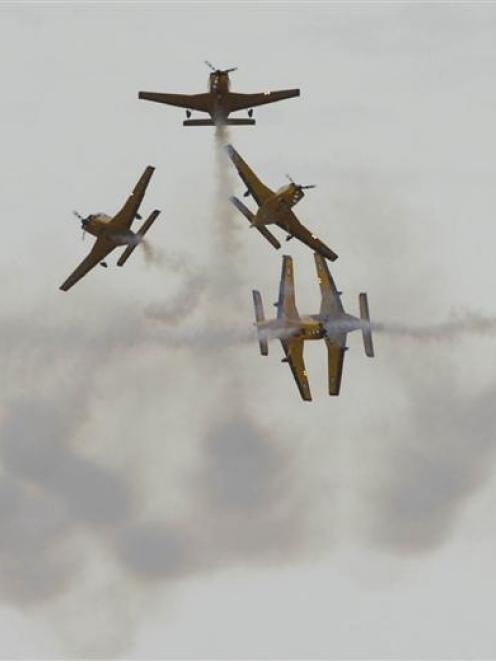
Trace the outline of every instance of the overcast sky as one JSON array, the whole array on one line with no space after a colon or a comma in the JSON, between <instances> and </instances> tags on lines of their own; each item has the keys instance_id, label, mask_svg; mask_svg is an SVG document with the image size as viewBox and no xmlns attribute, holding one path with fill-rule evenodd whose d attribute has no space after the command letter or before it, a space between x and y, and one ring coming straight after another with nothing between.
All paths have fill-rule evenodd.
<instances>
[{"instance_id":1,"label":"overcast sky","mask_svg":"<svg viewBox=\"0 0 496 661\"><path fill-rule=\"evenodd\" d=\"M49 657L493 657L496 653L494 581L496 551L494 260L496 204L496 5L487 3L256 3L22 4L0 4L0 93L2 258L0 449L0 653L4 658ZM221 68L240 67L231 77L234 92L300 87L302 97L255 109L256 127L232 127L227 137L270 188L281 186L288 172L297 182L315 184L295 210L299 218L341 256L330 266L349 313L358 312L358 292L367 290L372 320L414 331L375 335L376 359L366 358L359 335L350 335L340 398L328 398L324 343L304 347L313 403L303 403L275 341L264 359L252 337L251 288L261 290L268 313L277 294L282 256L222 203L226 194L244 190L221 156L211 128L182 128L183 110L137 100L138 90L191 93L207 89L206 58ZM164 210L149 233L153 264L139 247L124 268L96 269L66 294L57 289L90 248L71 212L116 212L148 163L157 167L141 211ZM294 257L297 305L302 313L316 313L320 302L311 251L292 240L283 250Z\"/></svg>"}]
</instances>

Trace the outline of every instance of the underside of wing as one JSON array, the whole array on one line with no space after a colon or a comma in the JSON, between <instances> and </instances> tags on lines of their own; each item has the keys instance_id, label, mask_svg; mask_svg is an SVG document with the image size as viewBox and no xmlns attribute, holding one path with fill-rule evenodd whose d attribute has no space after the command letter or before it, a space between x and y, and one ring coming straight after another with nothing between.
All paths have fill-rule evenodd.
<instances>
[{"instance_id":1,"label":"underside of wing","mask_svg":"<svg viewBox=\"0 0 496 661\"><path fill-rule=\"evenodd\" d=\"M148 165L144 172L135 186L132 192L119 212L113 218L110 222L110 227L119 230L128 230L136 217L138 211L155 168Z\"/></svg>"},{"instance_id":2,"label":"underside of wing","mask_svg":"<svg viewBox=\"0 0 496 661\"><path fill-rule=\"evenodd\" d=\"M139 91L139 99L147 100L159 103L180 107L185 109L194 110L205 112L211 112L212 106L212 96L208 93L189 95L162 93Z\"/></svg>"},{"instance_id":3,"label":"underside of wing","mask_svg":"<svg viewBox=\"0 0 496 661\"><path fill-rule=\"evenodd\" d=\"M88 255L60 287L61 291L67 291L111 252L115 245L106 239L98 238L91 251Z\"/></svg>"},{"instance_id":4,"label":"underside of wing","mask_svg":"<svg viewBox=\"0 0 496 661\"><path fill-rule=\"evenodd\" d=\"M322 242L303 225L301 224L292 211L290 211L287 224L283 227L290 235L295 237L323 257L332 261L336 260L338 256L335 252Z\"/></svg>"},{"instance_id":5,"label":"underside of wing","mask_svg":"<svg viewBox=\"0 0 496 661\"><path fill-rule=\"evenodd\" d=\"M319 284L321 293L321 303L320 314L335 314L344 312L340 296L340 292L338 292L325 260L320 254L314 252L314 256Z\"/></svg>"},{"instance_id":6,"label":"underside of wing","mask_svg":"<svg viewBox=\"0 0 496 661\"><path fill-rule=\"evenodd\" d=\"M341 383L345 349L344 342L333 342L326 338L326 342L328 353L328 370L329 392L330 395L335 396L339 395Z\"/></svg>"},{"instance_id":7,"label":"underside of wing","mask_svg":"<svg viewBox=\"0 0 496 661\"><path fill-rule=\"evenodd\" d=\"M256 228L261 235L268 241L269 241L274 248L280 249L281 245L277 239L265 226L261 225L254 225L254 215L239 199L232 195L230 199L234 205L245 217L249 221L252 226Z\"/></svg>"},{"instance_id":8,"label":"underside of wing","mask_svg":"<svg viewBox=\"0 0 496 661\"><path fill-rule=\"evenodd\" d=\"M227 145L226 150L229 156L237 170L240 177L242 179L248 190L258 205L260 206L270 197L275 193L263 184L245 162L238 153L231 145Z\"/></svg>"},{"instance_id":9,"label":"underside of wing","mask_svg":"<svg viewBox=\"0 0 496 661\"><path fill-rule=\"evenodd\" d=\"M289 89L291 90L270 91L259 93L248 94L236 93L230 93L227 101L229 110L229 112L233 112L258 106L268 104L298 96L300 95L300 89Z\"/></svg>"},{"instance_id":10,"label":"underside of wing","mask_svg":"<svg viewBox=\"0 0 496 661\"><path fill-rule=\"evenodd\" d=\"M283 256L281 278L280 282L279 295L277 305L277 319L299 319L299 314L296 307L295 298L295 289L292 257L286 255Z\"/></svg>"},{"instance_id":11,"label":"underside of wing","mask_svg":"<svg viewBox=\"0 0 496 661\"><path fill-rule=\"evenodd\" d=\"M308 401L312 400L310 389L305 367L303 356L303 351L304 343L302 339L298 338L292 338L290 339L282 339L281 342L286 355L286 359L291 369L301 396L303 400Z\"/></svg>"}]
</instances>

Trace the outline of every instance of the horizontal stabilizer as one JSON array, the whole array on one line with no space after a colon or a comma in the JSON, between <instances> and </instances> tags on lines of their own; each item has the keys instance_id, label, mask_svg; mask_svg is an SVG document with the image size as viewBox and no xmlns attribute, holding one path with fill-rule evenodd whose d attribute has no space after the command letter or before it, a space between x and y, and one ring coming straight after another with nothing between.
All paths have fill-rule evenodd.
<instances>
[{"instance_id":1,"label":"horizontal stabilizer","mask_svg":"<svg viewBox=\"0 0 496 661\"><path fill-rule=\"evenodd\" d=\"M225 125L234 126L246 126L250 125L252 126L256 124L256 120L254 119L253 119L231 118L233 119L227 119L224 123Z\"/></svg>"},{"instance_id":2,"label":"horizontal stabilizer","mask_svg":"<svg viewBox=\"0 0 496 661\"><path fill-rule=\"evenodd\" d=\"M268 343L266 338L261 336L261 330L259 324L264 322L265 318L262 300L260 292L256 290L252 290L255 313L255 316L257 324L257 330L258 338L260 349L261 355L268 356Z\"/></svg>"},{"instance_id":3,"label":"horizontal stabilizer","mask_svg":"<svg viewBox=\"0 0 496 661\"><path fill-rule=\"evenodd\" d=\"M183 126L217 126L217 123L211 119L189 119L183 121ZM221 126L226 125L230 126L253 125L256 123L254 119L228 119L218 124Z\"/></svg>"},{"instance_id":4,"label":"horizontal stabilizer","mask_svg":"<svg viewBox=\"0 0 496 661\"><path fill-rule=\"evenodd\" d=\"M245 216L252 226L256 228L262 235L266 240L270 242L273 247L280 250L281 245L275 236L263 225L254 225L254 215L239 199L234 196L231 196L230 199L234 206Z\"/></svg>"},{"instance_id":5,"label":"horizontal stabilizer","mask_svg":"<svg viewBox=\"0 0 496 661\"><path fill-rule=\"evenodd\" d=\"M365 352L368 357L374 357L374 351L371 328L367 294L362 292L359 296L360 317L362 321L361 327L363 338Z\"/></svg>"},{"instance_id":6,"label":"horizontal stabilizer","mask_svg":"<svg viewBox=\"0 0 496 661\"><path fill-rule=\"evenodd\" d=\"M122 254L117 263L118 266L123 266L132 253L139 243L139 239L143 237L149 229L160 213L160 210L154 210L150 215L145 222L137 232L136 234L137 240L135 243L128 245L124 252Z\"/></svg>"},{"instance_id":7,"label":"horizontal stabilizer","mask_svg":"<svg viewBox=\"0 0 496 661\"><path fill-rule=\"evenodd\" d=\"M193 120L189 119L183 121L183 126L215 126L215 122L213 120L209 119L201 119Z\"/></svg>"}]
</instances>

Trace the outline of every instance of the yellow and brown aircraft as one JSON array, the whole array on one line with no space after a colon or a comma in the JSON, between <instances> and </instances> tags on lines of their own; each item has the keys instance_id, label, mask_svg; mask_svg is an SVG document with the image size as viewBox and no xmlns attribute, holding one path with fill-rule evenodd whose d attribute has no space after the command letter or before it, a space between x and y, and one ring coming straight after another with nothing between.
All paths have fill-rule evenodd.
<instances>
[{"instance_id":1,"label":"yellow and brown aircraft","mask_svg":"<svg viewBox=\"0 0 496 661\"><path fill-rule=\"evenodd\" d=\"M233 196L230 198L232 203L263 236L278 250L281 246L280 242L266 227L270 224L276 224L287 233L286 242L294 237L299 240L324 257L333 261L337 259L338 255L322 242L304 226L300 222L291 209L303 198L305 189L314 188L314 185L297 185L292 181L275 192L263 184L231 145L227 145L226 150L237 170L247 189L243 196L252 196L259 207L254 215L239 199Z\"/></svg>"},{"instance_id":2,"label":"yellow and brown aircraft","mask_svg":"<svg viewBox=\"0 0 496 661\"><path fill-rule=\"evenodd\" d=\"M212 70L209 76L208 92L190 95L140 91L138 97L142 99L179 107L186 109L187 119L183 122L183 126L253 125L257 122L252 118L253 107L271 103L300 95L300 89L295 89L276 91L266 91L261 93L247 94L231 92L229 74L238 68L232 68L224 70L217 69L207 61L205 62ZM208 113L212 119L190 119L192 110ZM249 118L229 118L230 113L247 109Z\"/></svg>"},{"instance_id":3,"label":"yellow and brown aircraft","mask_svg":"<svg viewBox=\"0 0 496 661\"><path fill-rule=\"evenodd\" d=\"M136 233L131 230L131 226L135 218L141 219L138 211L155 168L148 166L134 188L130 196L117 214L112 217L102 213L92 214L85 218L75 211L74 213L81 221L81 226L83 230L83 239L86 232L98 237L92 249L88 255L60 287L61 290L66 291L70 288L99 263L106 268L105 257L118 246L127 246L117 262L117 266L123 266L136 247L140 242L160 213L160 210L154 210Z\"/></svg>"},{"instance_id":4,"label":"yellow and brown aircraft","mask_svg":"<svg viewBox=\"0 0 496 661\"><path fill-rule=\"evenodd\" d=\"M304 341L324 339L328 349L328 378L330 395L339 395L340 389L347 334L359 328L362 332L366 356L373 357L374 353L367 297L366 293L359 294L360 319L344 312L341 300L341 293L337 289L324 259L319 254L314 253L318 279L321 292L321 306L318 314L303 316L299 315L295 302L293 268L292 257L283 256L282 270L277 309L277 318L266 321L260 291L252 291L255 310L256 324L261 355L268 356L268 340L275 338L280 339L285 355L283 361L289 364L302 398L308 401L312 399L303 357Z\"/></svg>"}]
</instances>

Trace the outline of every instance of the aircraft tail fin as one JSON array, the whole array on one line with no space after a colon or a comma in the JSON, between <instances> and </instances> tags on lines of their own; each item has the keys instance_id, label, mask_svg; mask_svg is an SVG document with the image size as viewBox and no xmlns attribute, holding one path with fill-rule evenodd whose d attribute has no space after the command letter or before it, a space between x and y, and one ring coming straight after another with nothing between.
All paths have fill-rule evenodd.
<instances>
[{"instance_id":1,"label":"aircraft tail fin","mask_svg":"<svg viewBox=\"0 0 496 661\"><path fill-rule=\"evenodd\" d=\"M261 331L260 324L264 322L265 318L261 294L256 290L252 290L256 322L257 326L258 342L259 340L260 351L262 355L267 356L268 354L268 343L267 338L263 336Z\"/></svg>"},{"instance_id":2,"label":"aircraft tail fin","mask_svg":"<svg viewBox=\"0 0 496 661\"><path fill-rule=\"evenodd\" d=\"M362 321L361 327L365 352L368 357L374 357L374 351L369 311L367 294L363 292L359 294L359 299L360 317Z\"/></svg>"},{"instance_id":3,"label":"aircraft tail fin","mask_svg":"<svg viewBox=\"0 0 496 661\"><path fill-rule=\"evenodd\" d=\"M146 233L149 229L160 213L160 210L154 210L136 233L137 240L134 244L128 245L124 252L122 254L117 263L118 266L123 266L132 253L139 244L140 240Z\"/></svg>"},{"instance_id":4,"label":"aircraft tail fin","mask_svg":"<svg viewBox=\"0 0 496 661\"><path fill-rule=\"evenodd\" d=\"M280 249L281 245L277 239L265 226L261 225L254 225L254 215L239 199L234 196L231 196L230 199L234 206L243 214L253 227L255 227L274 248Z\"/></svg>"}]
</instances>

